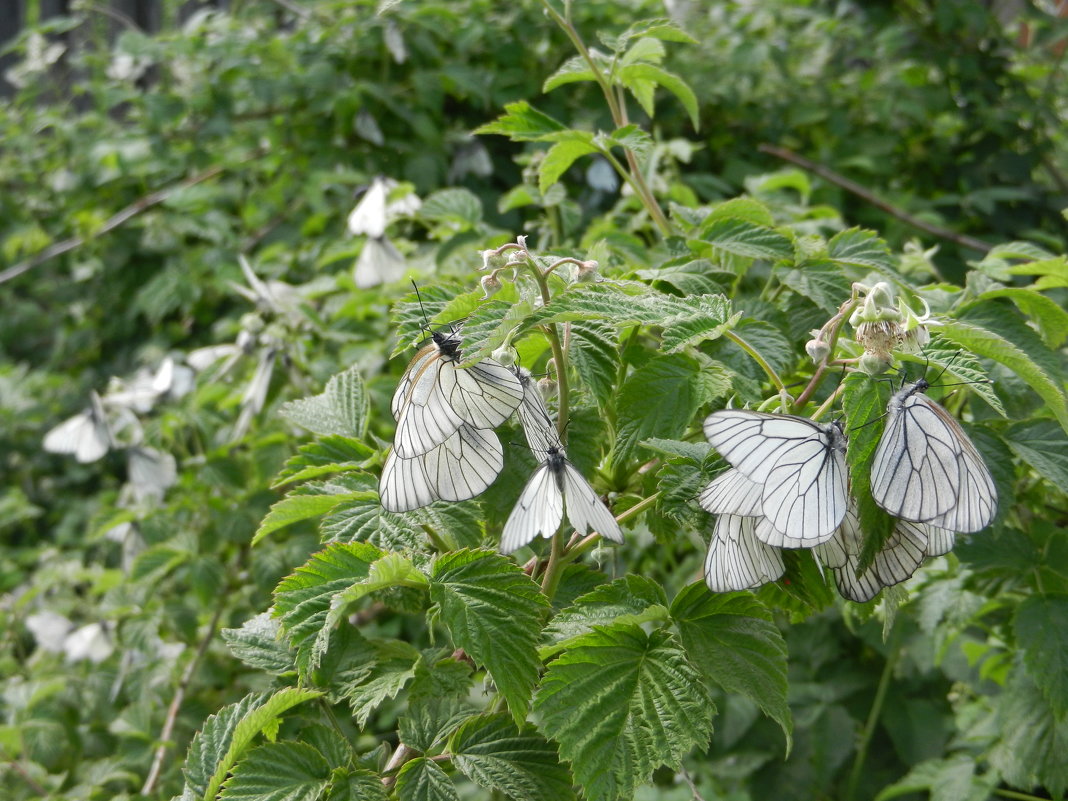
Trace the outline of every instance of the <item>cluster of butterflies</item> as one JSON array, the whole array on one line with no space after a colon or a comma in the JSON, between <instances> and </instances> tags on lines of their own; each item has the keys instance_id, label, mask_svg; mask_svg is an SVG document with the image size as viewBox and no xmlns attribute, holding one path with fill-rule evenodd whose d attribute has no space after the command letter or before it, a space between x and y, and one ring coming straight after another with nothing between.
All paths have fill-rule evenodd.
<instances>
[{"instance_id":1,"label":"cluster of butterflies","mask_svg":"<svg viewBox=\"0 0 1068 801\"><path fill-rule=\"evenodd\" d=\"M104 394L90 393L90 404L86 409L63 421L45 434L42 445L47 452L72 456L81 463L96 462L112 450L125 450L128 464L127 478L135 502L158 501L177 478L177 468L174 455L143 445L144 433L137 415L148 413L163 397L178 397L192 390L193 370L167 357L154 372L144 367L127 380L113 378Z\"/></svg>"},{"instance_id":2,"label":"cluster of butterflies","mask_svg":"<svg viewBox=\"0 0 1068 801\"><path fill-rule=\"evenodd\" d=\"M885 427L871 465L871 494L877 504L896 519L894 529L867 569L858 576L862 540L855 502L849 495L845 458L846 438L839 422L823 424L802 417L745 410L723 410L710 414L703 425L706 437L732 467L709 484L698 498L702 507L718 516L705 562L705 582L714 592L750 589L780 578L785 571L780 548L812 548L823 564L831 568L842 596L858 602L870 601L882 588L908 579L927 556L943 555L952 548L956 533L976 532L989 524L997 512L997 493L988 467L959 424L945 409L925 395L930 384L922 379L899 389L889 400Z\"/></svg>"},{"instance_id":3,"label":"cluster of butterflies","mask_svg":"<svg viewBox=\"0 0 1068 801\"><path fill-rule=\"evenodd\" d=\"M397 423L394 445L385 462L379 484L382 507L391 512L408 512L438 500L462 501L482 493L496 478L503 467L503 447L493 430L516 412L531 450L541 461L505 524L500 551L509 554L539 537L551 537L562 523L565 510L570 524L582 534L592 530L616 542L623 542L622 532L610 511L579 471L570 463L543 398L529 372L518 367L508 368L489 358L460 368L462 340L458 329L445 333L434 331L409 364L392 399L391 410Z\"/></svg>"}]
</instances>

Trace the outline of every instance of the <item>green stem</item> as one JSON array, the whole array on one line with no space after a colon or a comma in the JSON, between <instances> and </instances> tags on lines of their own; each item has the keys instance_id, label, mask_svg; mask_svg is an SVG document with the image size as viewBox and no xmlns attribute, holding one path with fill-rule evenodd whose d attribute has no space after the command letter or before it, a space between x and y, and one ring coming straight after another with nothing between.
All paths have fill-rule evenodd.
<instances>
[{"instance_id":1,"label":"green stem","mask_svg":"<svg viewBox=\"0 0 1068 801\"><path fill-rule=\"evenodd\" d=\"M828 348L827 355L822 359L813 376L806 387L793 403L793 410L798 411L807 403L820 384L829 364L833 360L838 339L843 325L859 301L855 298L851 298L842 305L837 313L824 327L831 326L827 342Z\"/></svg>"},{"instance_id":2,"label":"green stem","mask_svg":"<svg viewBox=\"0 0 1068 801\"><path fill-rule=\"evenodd\" d=\"M1025 793L1004 789L997 788L990 791L995 795L1011 799L1016 799L1019 801L1048 801L1040 797Z\"/></svg>"},{"instance_id":3,"label":"green stem","mask_svg":"<svg viewBox=\"0 0 1068 801\"><path fill-rule=\"evenodd\" d=\"M785 391L785 386L782 380L774 369L755 348L738 335L731 331L727 331L723 335L734 342L754 360L765 372L776 388L780 393Z\"/></svg>"},{"instance_id":4,"label":"green stem","mask_svg":"<svg viewBox=\"0 0 1068 801\"><path fill-rule=\"evenodd\" d=\"M444 542L431 526L423 523L422 528L433 546L440 553L445 553L451 550L448 545Z\"/></svg>"},{"instance_id":5,"label":"green stem","mask_svg":"<svg viewBox=\"0 0 1068 801\"><path fill-rule=\"evenodd\" d=\"M565 562L564 555L563 526L552 536L550 555L542 581L542 593L551 601L557 589Z\"/></svg>"},{"instance_id":6,"label":"green stem","mask_svg":"<svg viewBox=\"0 0 1068 801\"><path fill-rule=\"evenodd\" d=\"M565 33L580 56L589 68L605 98L614 123L618 129L626 124L627 117L624 104L616 96L611 85L569 19L560 14L548 0L541 0L547 13ZM674 230L652 193L639 167L636 156L629 148L624 148L630 174L628 181L647 210L663 236L669 236Z\"/></svg>"},{"instance_id":7,"label":"green stem","mask_svg":"<svg viewBox=\"0 0 1068 801\"><path fill-rule=\"evenodd\" d=\"M869 715L859 741L856 756L849 777L845 799L851 801L856 797L856 792L873 736L880 717L895 666L901 654L899 628L895 628L884 666Z\"/></svg>"}]
</instances>

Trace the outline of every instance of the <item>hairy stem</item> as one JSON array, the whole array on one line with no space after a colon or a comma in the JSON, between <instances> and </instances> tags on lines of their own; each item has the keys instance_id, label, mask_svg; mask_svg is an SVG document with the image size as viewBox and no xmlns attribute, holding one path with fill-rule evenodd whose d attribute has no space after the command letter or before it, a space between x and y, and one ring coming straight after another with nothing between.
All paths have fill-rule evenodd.
<instances>
[{"instance_id":1,"label":"hairy stem","mask_svg":"<svg viewBox=\"0 0 1068 801\"><path fill-rule=\"evenodd\" d=\"M778 391L781 393L785 391L785 386L782 380L774 369L758 351L737 334L731 331L727 331L723 335L734 342L754 360L762 368Z\"/></svg>"}]
</instances>

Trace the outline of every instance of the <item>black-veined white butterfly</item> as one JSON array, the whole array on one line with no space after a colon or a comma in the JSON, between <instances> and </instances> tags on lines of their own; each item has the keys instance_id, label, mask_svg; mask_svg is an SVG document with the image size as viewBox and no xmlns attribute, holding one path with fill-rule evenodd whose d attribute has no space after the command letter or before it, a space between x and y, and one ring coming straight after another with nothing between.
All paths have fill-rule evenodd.
<instances>
[{"instance_id":1,"label":"black-veined white butterfly","mask_svg":"<svg viewBox=\"0 0 1068 801\"><path fill-rule=\"evenodd\" d=\"M562 522L565 505L569 523L580 533L594 531L606 538L618 543L623 543L623 535L616 520L589 483L567 459L563 448L552 447L547 450L547 457L537 469L523 490L504 527L500 549L502 553L510 553L527 544L539 535L548 538L556 532Z\"/></svg>"},{"instance_id":2,"label":"black-veined white butterfly","mask_svg":"<svg viewBox=\"0 0 1068 801\"><path fill-rule=\"evenodd\" d=\"M840 593L847 599L862 603L873 599L881 589L903 582L913 575L926 556L941 555L952 547L953 533L925 524L902 520L895 521L895 526L867 569L858 576L863 541L855 506L851 506L834 538L814 549L821 562L832 569Z\"/></svg>"},{"instance_id":3,"label":"black-veined white butterfly","mask_svg":"<svg viewBox=\"0 0 1068 801\"><path fill-rule=\"evenodd\" d=\"M459 368L461 336L455 329L447 334L432 332L430 341L421 348L410 363L393 397L391 409L398 423L395 438L395 450L398 456L406 459L423 454L442 443L456 432L462 424L478 429L494 428L504 422L522 401L523 391L518 379L511 371L491 359L485 359L467 368Z\"/></svg>"},{"instance_id":4,"label":"black-veined white butterfly","mask_svg":"<svg viewBox=\"0 0 1068 801\"><path fill-rule=\"evenodd\" d=\"M845 437L839 423L821 424L803 417L746 410L723 410L711 413L705 420L704 431L709 441L740 474L760 488L759 514L769 522L757 533L765 543L779 547L807 547L829 539L844 518L847 506L847 484L845 460Z\"/></svg>"},{"instance_id":5,"label":"black-veined white butterfly","mask_svg":"<svg viewBox=\"0 0 1068 801\"><path fill-rule=\"evenodd\" d=\"M135 500L139 502L160 502L168 488L174 485L177 480L177 465L173 454L137 444L127 451L128 461L127 477Z\"/></svg>"},{"instance_id":6,"label":"black-veined white butterfly","mask_svg":"<svg viewBox=\"0 0 1068 801\"><path fill-rule=\"evenodd\" d=\"M530 372L522 368L512 367L523 389L523 399L517 409L517 413L530 449L534 454L544 454L553 448L562 449L562 443L556 426L553 422L541 393Z\"/></svg>"},{"instance_id":7,"label":"black-veined white butterfly","mask_svg":"<svg viewBox=\"0 0 1068 801\"><path fill-rule=\"evenodd\" d=\"M46 433L43 440L43 449L51 453L74 455L78 462L87 463L96 461L103 457L114 444L101 400L95 392L91 392L91 403L90 407L59 424Z\"/></svg>"},{"instance_id":8,"label":"black-veined white butterfly","mask_svg":"<svg viewBox=\"0 0 1068 801\"><path fill-rule=\"evenodd\" d=\"M888 405L886 424L872 463L871 490L876 503L893 516L913 522L923 522L955 532L975 532L987 526L995 516L997 508L997 493L992 477L984 461L957 421L942 407L924 394L930 384L922 379L914 383L905 385L892 396Z\"/></svg>"},{"instance_id":9,"label":"black-veined white butterfly","mask_svg":"<svg viewBox=\"0 0 1068 801\"><path fill-rule=\"evenodd\" d=\"M503 466L503 448L496 434L491 430L477 429L463 424L446 441L423 454L407 459L399 457L396 450L391 451L383 467L379 491L383 507L389 512L406 512L429 504L436 500L457 501L467 500L483 492L498 476Z\"/></svg>"},{"instance_id":10,"label":"black-veined white butterfly","mask_svg":"<svg viewBox=\"0 0 1068 801\"><path fill-rule=\"evenodd\" d=\"M720 514L717 518L704 565L704 576L707 586L714 592L738 591L755 588L780 578L786 570L779 549L766 544L757 537L756 530L760 517L729 514Z\"/></svg>"}]
</instances>

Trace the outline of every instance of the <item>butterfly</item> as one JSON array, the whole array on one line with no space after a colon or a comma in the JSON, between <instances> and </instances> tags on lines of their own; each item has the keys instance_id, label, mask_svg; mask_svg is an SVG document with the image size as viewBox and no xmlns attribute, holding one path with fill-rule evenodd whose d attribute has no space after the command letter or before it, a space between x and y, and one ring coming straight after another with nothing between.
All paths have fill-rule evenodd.
<instances>
[{"instance_id":1,"label":"butterfly","mask_svg":"<svg viewBox=\"0 0 1068 801\"><path fill-rule=\"evenodd\" d=\"M92 391L90 407L59 424L46 433L43 440L43 449L51 453L74 455L80 463L88 463L96 461L103 457L113 445L113 440L100 397Z\"/></svg>"},{"instance_id":2,"label":"butterfly","mask_svg":"<svg viewBox=\"0 0 1068 801\"><path fill-rule=\"evenodd\" d=\"M780 578L786 570L779 549L765 544L754 533L760 518L733 514L720 514L717 518L704 565L704 577L707 585L713 592L728 592L755 588Z\"/></svg>"},{"instance_id":3,"label":"butterfly","mask_svg":"<svg viewBox=\"0 0 1068 801\"><path fill-rule=\"evenodd\" d=\"M519 418L532 451L546 454L544 459L524 488L504 527L500 550L508 554L529 543L537 536L551 537L562 523L565 506L569 522L579 532L595 531L603 537L619 543L623 543L623 535L616 520L589 483L568 459L544 401L529 373L517 369L515 373L523 389L523 399L518 409Z\"/></svg>"},{"instance_id":4,"label":"butterfly","mask_svg":"<svg viewBox=\"0 0 1068 801\"><path fill-rule=\"evenodd\" d=\"M406 512L429 504L436 500L457 501L467 500L483 492L498 476L503 466L503 448L496 434L492 430L477 429L462 423L457 431L442 443L423 454L407 459L400 457L394 449L387 458L381 475L379 491L383 507L389 512Z\"/></svg>"},{"instance_id":5,"label":"butterfly","mask_svg":"<svg viewBox=\"0 0 1068 801\"><path fill-rule=\"evenodd\" d=\"M755 532L766 544L778 547L808 547L829 539L841 523L847 508L847 485L845 459L846 440L839 423L821 424L802 417L745 410L723 410L711 413L704 422L704 431L709 441L740 475L723 481L738 482L729 488L731 494L746 498L750 508L745 513L755 513L768 521ZM737 500L719 505L715 500L724 488L714 482L702 494L710 511L739 514ZM740 477L757 488L741 483Z\"/></svg>"},{"instance_id":6,"label":"butterfly","mask_svg":"<svg viewBox=\"0 0 1068 801\"><path fill-rule=\"evenodd\" d=\"M408 459L425 453L441 444L465 424L475 429L490 429L502 424L516 409L523 399L523 390L517 377L508 369L488 358L466 368L459 367L461 338L458 330L454 329L447 333L433 331L428 342L418 351L406 370L392 400L391 409L397 423L394 448L398 457Z\"/></svg>"},{"instance_id":7,"label":"butterfly","mask_svg":"<svg viewBox=\"0 0 1068 801\"><path fill-rule=\"evenodd\" d=\"M871 492L876 503L893 516L909 521L926 523L954 532L975 532L987 526L995 516L997 508L997 492L991 475L983 459L957 421L942 407L924 394L929 387L928 381L922 380L905 385L892 396L888 404L886 425L872 461Z\"/></svg>"}]
</instances>

